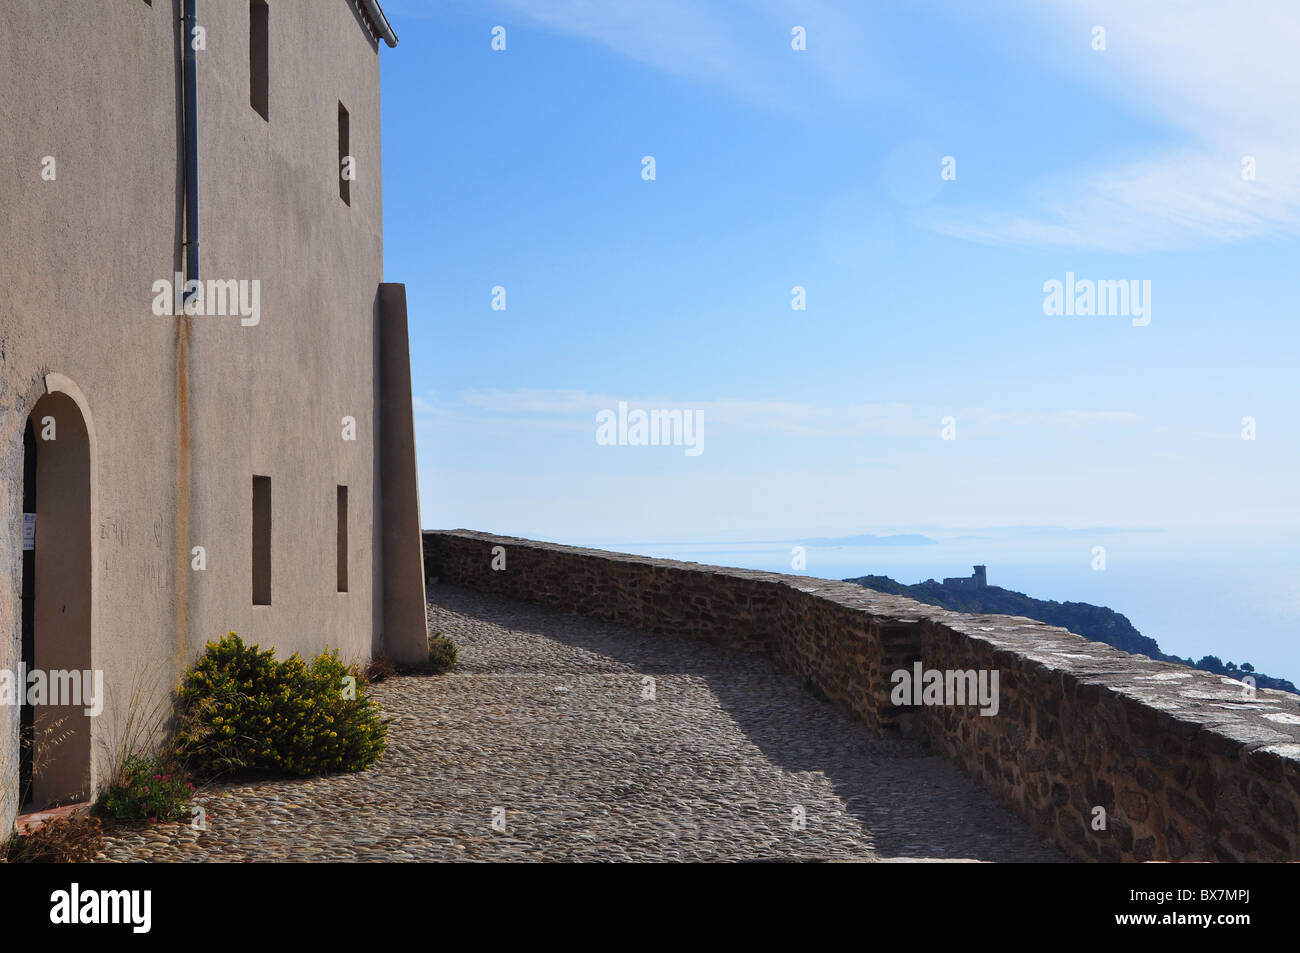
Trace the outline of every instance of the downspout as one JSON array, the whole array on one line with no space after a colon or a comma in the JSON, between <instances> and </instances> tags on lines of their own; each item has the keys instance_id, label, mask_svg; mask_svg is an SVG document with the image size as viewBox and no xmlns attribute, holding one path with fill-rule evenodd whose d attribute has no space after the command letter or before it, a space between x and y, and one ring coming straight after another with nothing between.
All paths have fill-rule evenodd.
<instances>
[{"instance_id":1,"label":"downspout","mask_svg":"<svg viewBox=\"0 0 1300 953\"><path fill-rule=\"evenodd\" d=\"M187 283L200 281L198 155L197 106L197 62L194 40L197 0L184 0L184 25L183 38L184 82L185 186L185 202Z\"/></svg>"},{"instance_id":2,"label":"downspout","mask_svg":"<svg viewBox=\"0 0 1300 953\"><path fill-rule=\"evenodd\" d=\"M191 492L191 441L189 365L191 359L188 321L182 316L176 319L177 363L177 450L174 593L174 634L177 665L182 668L190 659L189 602L193 573L185 571L189 555ZM185 242L187 278L195 283L192 292L184 298L186 305L196 294L202 306L203 292L200 284L197 95L197 61L194 43L197 24L197 0L183 0L183 110L185 177Z\"/></svg>"}]
</instances>

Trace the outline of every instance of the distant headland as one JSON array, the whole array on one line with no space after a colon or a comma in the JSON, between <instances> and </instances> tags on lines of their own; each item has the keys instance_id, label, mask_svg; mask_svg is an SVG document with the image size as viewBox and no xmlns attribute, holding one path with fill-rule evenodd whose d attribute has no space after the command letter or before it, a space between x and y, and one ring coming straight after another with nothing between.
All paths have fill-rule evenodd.
<instances>
[{"instance_id":1,"label":"distant headland","mask_svg":"<svg viewBox=\"0 0 1300 953\"><path fill-rule=\"evenodd\" d=\"M1107 607L1078 602L1059 602L1036 599L1020 593L987 584L987 567L977 564L971 577L947 577L941 582L932 579L913 585L902 584L886 576L868 575L843 580L878 591L906 596L924 603L962 612L1021 616L1068 629L1077 634L1128 652L1183 665L1238 679L1253 676L1257 688L1269 688L1300 694L1300 690L1290 680L1258 673L1250 663L1223 662L1218 656L1208 655L1197 661L1163 653L1156 640L1142 635L1125 616Z\"/></svg>"}]
</instances>

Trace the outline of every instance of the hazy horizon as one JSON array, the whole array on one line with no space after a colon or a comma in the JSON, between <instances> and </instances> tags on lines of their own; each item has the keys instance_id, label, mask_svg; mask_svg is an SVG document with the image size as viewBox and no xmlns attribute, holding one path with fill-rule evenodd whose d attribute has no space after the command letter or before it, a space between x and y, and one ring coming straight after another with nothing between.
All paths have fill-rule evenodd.
<instances>
[{"instance_id":1,"label":"hazy horizon","mask_svg":"<svg viewBox=\"0 0 1300 953\"><path fill-rule=\"evenodd\" d=\"M1138 534L1112 530L1098 535L1067 530L1057 534L993 535L980 539L959 535L918 546L804 546L805 569L793 569L791 547L808 537L796 535L768 542L587 540L557 539L552 541L625 551L643 555L836 579L882 574L904 584L970 575L973 565L987 565L988 585L1019 592L1039 600L1101 604L1126 617L1142 635L1155 639L1164 652L1197 660L1211 654L1225 661L1251 662L1259 671L1300 683L1300 670L1289 636L1300 624L1296 582L1300 563L1284 543L1254 554L1249 562L1223 558L1229 551L1198 555L1185 539L1154 533L1139 541L1129 538ZM1106 569L1093 570L1093 545L1106 547ZM1200 594L1193 604L1182 597L1189 588Z\"/></svg>"}]
</instances>

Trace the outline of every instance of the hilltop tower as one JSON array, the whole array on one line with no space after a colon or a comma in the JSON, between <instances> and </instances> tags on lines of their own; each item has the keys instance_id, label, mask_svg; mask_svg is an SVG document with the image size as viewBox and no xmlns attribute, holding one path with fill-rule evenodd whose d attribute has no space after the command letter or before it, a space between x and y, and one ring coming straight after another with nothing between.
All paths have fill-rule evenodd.
<instances>
[{"instance_id":1,"label":"hilltop tower","mask_svg":"<svg viewBox=\"0 0 1300 953\"><path fill-rule=\"evenodd\" d=\"M952 577L944 578L942 585L950 587L964 589L979 589L987 587L986 566L982 565L975 565L973 574L969 577Z\"/></svg>"}]
</instances>

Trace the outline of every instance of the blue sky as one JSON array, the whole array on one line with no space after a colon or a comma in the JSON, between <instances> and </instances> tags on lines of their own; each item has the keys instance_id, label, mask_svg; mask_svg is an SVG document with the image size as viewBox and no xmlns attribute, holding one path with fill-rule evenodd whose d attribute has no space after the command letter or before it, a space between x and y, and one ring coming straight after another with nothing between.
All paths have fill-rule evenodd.
<instances>
[{"instance_id":1,"label":"blue sky","mask_svg":"<svg viewBox=\"0 0 1300 953\"><path fill-rule=\"evenodd\" d=\"M1300 20L1279 3L978 2L694 2L690 0L384 1L401 43L382 52L386 279L408 285L423 523L567 541L755 539L1037 525L1154 529L1215 552L1277 548L1297 531L1297 234L1300 230ZM619 403L702 413L705 448L597 445L596 413ZM1044 315L1044 282L1077 278L1150 281L1150 324L1136 327L1127 316ZM1300 612L1300 577L1288 576L1288 600ZM806 287L807 310L791 310L793 286ZM493 286L506 288L506 311L491 310ZM805 27L807 50L791 49L792 27ZM506 28L506 51L490 48L495 25ZM655 156L656 180L641 178L644 155ZM942 157L955 158L956 179L941 179ZM945 416L955 418L956 440L940 439ZM1256 440L1241 439L1245 416L1255 418ZM1106 50L1094 50L1094 26L1105 28ZM1244 156L1254 157L1256 179L1242 178Z\"/></svg>"}]
</instances>

